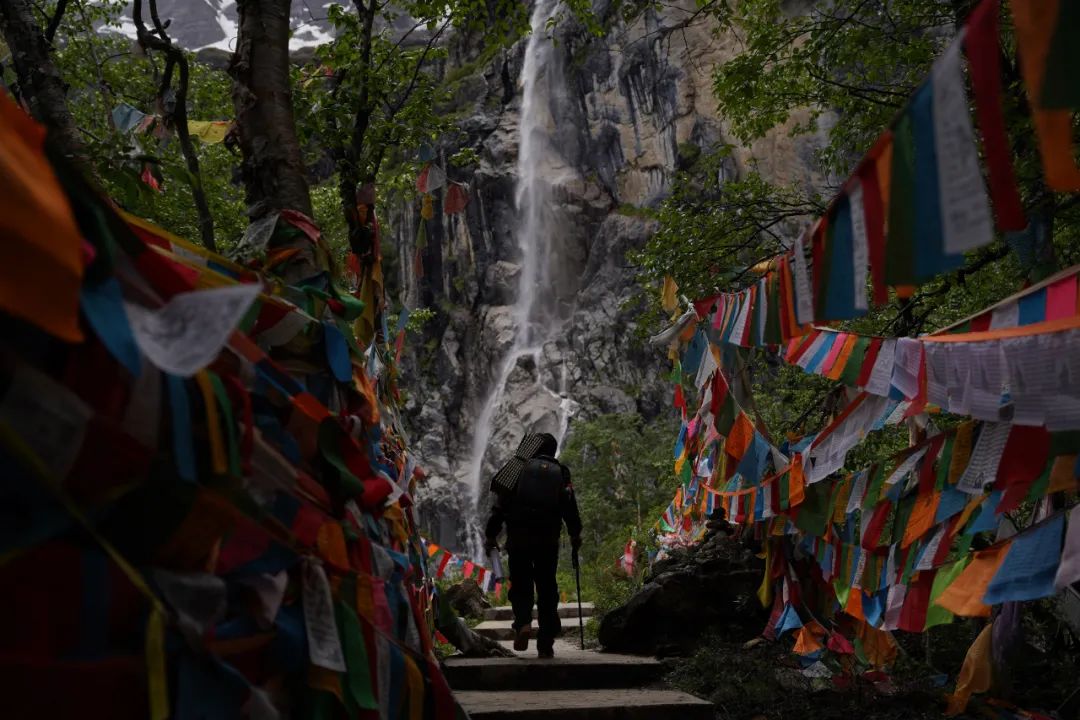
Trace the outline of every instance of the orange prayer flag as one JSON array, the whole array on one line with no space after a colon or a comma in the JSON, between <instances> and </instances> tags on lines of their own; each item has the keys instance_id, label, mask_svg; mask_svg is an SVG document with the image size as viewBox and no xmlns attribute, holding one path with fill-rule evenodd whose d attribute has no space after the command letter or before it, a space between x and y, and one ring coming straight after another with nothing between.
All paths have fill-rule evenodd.
<instances>
[{"instance_id":1,"label":"orange prayer flag","mask_svg":"<svg viewBox=\"0 0 1080 720\"><path fill-rule=\"evenodd\" d=\"M802 454L796 453L789 468L788 477L789 484L788 497L789 507L792 508L798 507L805 499L805 479L802 467Z\"/></svg>"},{"instance_id":2,"label":"orange prayer flag","mask_svg":"<svg viewBox=\"0 0 1080 720\"><path fill-rule=\"evenodd\" d=\"M1075 163L1072 139L1072 110L1068 108L1043 109L1043 90L1051 44L1059 24L1059 14L1062 0L1011 0L1010 4L1014 21L1022 71L1041 153L1047 184L1053 189L1061 191L1080 190L1080 170Z\"/></svg>"},{"instance_id":3,"label":"orange prayer flag","mask_svg":"<svg viewBox=\"0 0 1080 720\"><path fill-rule=\"evenodd\" d=\"M812 621L801 628L796 635L796 643L793 649L795 653L802 655L807 655L822 649L823 645L819 638L824 636L825 630L816 621Z\"/></svg>"},{"instance_id":4,"label":"orange prayer flag","mask_svg":"<svg viewBox=\"0 0 1080 720\"><path fill-rule=\"evenodd\" d=\"M892 155L893 151L893 140L891 131L886 131L881 140L880 151L876 158L875 165L882 204L883 218L889 218L889 211Z\"/></svg>"},{"instance_id":5,"label":"orange prayer flag","mask_svg":"<svg viewBox=\"0 0 1080 720\"><path fill-rule=\"evenodd\" d=\"M975 692L983 693L990 689L992 678L992 667L991 656L993 623L988 623L980 633L966 654L957 682L955 692L948 697L948 706L945 714L950 717L964 713L971 695Z\"/></svg>"},{"instance_id":6,"label":"orange prayer flag","mask_svg":"<svg viewBox=\"0 0 1080 720\"><path fill-rule=\"evenodd\" d=\"M845 340L840 352L829 371L826 375L829 379L838 380L843 372L849 360L855 345L859 339L859 336L855 334L849 334Z\"/></svg>"},{"instance_id":7,"label":"orange prayer flag","mask_svg":"<svg viewBox=\"0 0 1080 720\"><path fill-rule=\"evenodd\" d=\"M1004 560L1011 543L1007 543L976 552L970 564L941 594L933 603L957 615L966 617L979 616L985 617L990 615L990 606L983 604L982 599L992 579Z\"/></svg>"},{"instance_id":8,"label":"orange prayer flag","mask_svg":"<svg viewBox=\"0 0 1080 720\"><path fill-rule=\"evenodd\" d=\"M844 608L845 613L857 619L865 622L865 617L862 600L862 590L857 587L852 587L849 592L847 602Z\"/></svg>"},{"instance_id":9,"label":"orange prayer flag","mask_svg":"<svg viewBox=\"0 0 1080 720\"><path fill-rule=\"evenodd\" d=\"M5 239L0 245L0 310L27 321L65 341L78 342L84 339L78 320L80 291L83 274L83 242L65 194L44 153L45 130L31 119L4 93L0 91L0 234Z\"/></svg>"},{"instance_id":10,"label":"orange prayer flag","mask_svg":"<svg viewBox=\"0 0 1080 720\"><path fill-rule=\"evenodd\" d=\"M905 548L910 546L914 541L928 532L934 525L935 516L942 494L938 492L931 492L918 495L904 531L901 547Z\"/></svg>"},{"instance_id":11,"label":"orange prayer flag","mask_svg":"<svg viewBox=\"0 0 1080 720\"><path fill-rule=\"evenodd\" d=\"M332 520L328 520L319 527L317 538L317 551L320 557L330 565L342 570L348 570L350 565L343 530L341 523Z\"/></svg>"},{"instance_id":12,"label":"orange prayer flag","mask_svg":"<svg viewBox=\"0 0 1080 720\"><path fill-rule=\"evenodd\" d=\"M858 624L856 634L862 647L863 652L869 662L875 667L886 667L892 664L897 654L897 643L890 632L875 628L865 622Z\"/></svg>"},{"instance_id":13,"label":"orange prayer flag","mask_svg":"<svg viewBox=\"0 0 1080 720\"><path fill-rule=\"evenodd\" d=\"M1047 495L1064 491L1073 491L1077 489L1077 482L1073 472L1076 465L1077 455L1071 455L1063 455L1056 457L1051 469L1049 486L1046 492Z\"/></svg>"},{"instance_id":14,"label":"orange prayer flag","mask_svg":"<svg viewBox=\"0 0 1080 720\"><path fill-rule=\"evenodd\" d=\"M729 455L737 460L741 460L753 441L754 427L752 422L745 412L739 412L736 418L731 430L728 435L726 446L726 450Z\"/></svg>"}]
</instances>

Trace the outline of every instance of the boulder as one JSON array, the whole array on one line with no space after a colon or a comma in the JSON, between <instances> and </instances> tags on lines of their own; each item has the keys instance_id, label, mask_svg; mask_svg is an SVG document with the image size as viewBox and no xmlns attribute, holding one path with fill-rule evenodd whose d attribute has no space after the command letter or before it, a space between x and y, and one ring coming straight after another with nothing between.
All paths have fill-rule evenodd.
<instances>
[{"instance_id":1,"label":"boulder","mask_svg":"<svg viewBox=\"0 0 1080 720\"><path fill-rule=\"evenodd\" d=\"M483 619L485 609L492 607L477 583L472 579L465 579L461 583L451 586L446 592L444 596L445 601L449 603L458 616L479 620Z\"/></svg>"},{"instance_id":2,"label":"boulder","mask_svg":"<svg viewBox=\"0 0 1080 720\"><path fill-rule=\"evenodd\" d=\"M755 593L761 582L764 566L751 549L721 533L696 546L655 564L642 589L625 604L608 613L602 618L599 629L599 641L606 651L664 656L686 654L693 649L707 628L720 628L734 640L743 641L759 633L767 620L767 613L760 605Z\"/></svg>"}]
</instances>

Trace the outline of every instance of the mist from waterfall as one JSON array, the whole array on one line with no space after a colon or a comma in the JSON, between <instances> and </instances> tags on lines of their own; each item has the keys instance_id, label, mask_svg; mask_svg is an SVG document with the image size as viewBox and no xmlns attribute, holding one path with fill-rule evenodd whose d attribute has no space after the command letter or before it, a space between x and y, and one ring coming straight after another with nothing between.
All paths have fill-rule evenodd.
<instances>
[{"instance_id":1,"label":"mist from waterfall","mask_svg":"<svg viewBox=\"0 0 1080 720\"><path fill-rule=\"evenodd\" d=\"M559 236L557 216L552 205L553 168L558 165L550 137L554 127L551 108L551 92L555 84L549 72L555 69L553 40L546 29L558 6L558 0L537 0L531 16L531 33L527 41L521 75L522 99L519 121L519 140L515 202L518 222L517 233L521 267L516 301L513 308L514 338L511 347L501 361L475 427L472 443L470 489L475 515L479 513L478 505L483 493L485 457L491 442L494 426L509 381L520 360L530 356L535 368L538 388L558 401L558 423L552 430L561 446L577 404L567 395L567 376L565 364L553 370L555 388L545 383L544 346L558 338L564 328L558 310L557 283L552 275L552 263L557 251L552 245ZM479 520L475 516L472 521L476 528L469 536L479 537ZM521 427L519 434L540 428Z\"/></svg>"}]
</instances>

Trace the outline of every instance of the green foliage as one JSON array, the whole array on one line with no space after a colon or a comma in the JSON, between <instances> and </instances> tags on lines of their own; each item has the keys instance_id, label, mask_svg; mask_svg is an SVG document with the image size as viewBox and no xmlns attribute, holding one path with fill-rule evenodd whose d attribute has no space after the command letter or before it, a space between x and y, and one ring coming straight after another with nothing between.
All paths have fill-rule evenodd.
<instances>
[{"instance_id":1,"label":"green foliage","mask_svg":"<svg viewBox=\"0 0 1080 720\"><path fill-rule=\"evenodd\" d=\"M413 196L417 148L454 129L453 118L443 110L449 94L437 71L447 59L450 31L477 37L480 54L489 58L528 31L527 9L522 4L505 0L410 0L392 5L377 5L368 53L362 55L366 25L351 3L337 3L327 7L336 40L317 49L314 64L292 67L297 129L308 167L334 165L336 173L313 182L311 192L314 215L339 265L348 251L339 180L342 168L364 181L377 180L380 203ZM118 31L127 1L108 0L92 3L79 0L69 3L55 42L57 67L72 90L68 96L90 160L107 193L129 211L149 219L184 238L200 237L186 166L175 138L117 132L110 121L111 109L123 101L148 114L154 114L163 59L157 56L142 57ZM243 188L233 181L240 158L222 145L196 143L204 187L215 223L219 249L226 250L240 238L247 223ZM227 120L233 117L232 82L225 72L199 63L189 54L191 73L187 111L192 120ZM405 16L418 20L405 35L393 33L394 21ZM465 170L477 159L468 148L450 161ZM162 184L162 192L153 191L140 177L148 166ZM366 128L357 152L350 152L359 118ZM39 6L42 28L55 10L55 1Z\"/></svg>"},{"instance_id":2,"label":"green foliage","mask_svg":"<svg viewBox=\"0 0 1080 720\"><path fill-rule=\"evenodd\" d=\"M952 33L959 3L942 3L935 0L839 0L826 4L816 3L804 13L785 11L777 0L743 0L738 3L717 5L714 15L724 28L736 31L741 41L740 53L716 69L714 89L722 115L730 121L732 132L744 143L763 136L768 131L791 120L795 111L802 110L809 114L791 129L795 132L816 130L816 121L828 110L841 119L828 128L828 143L821 155L825 171L846 175L922 79Z\"/></svg>"},{"instance_id":3,"label":"green foliage","mask_svg":"<svg viewBox=\"0 0 1080 720\"><path fill-rule=\"evenodd\" d=\"M114 0L98 3L71 2L57 33L55 63L70 88L69 103L90 159L108 194L126 209L148 219L184 238L195 239L200 237L187 168L175 137L158 138L153 134L121 133L112 126L111 109L123 101L149 115L155 112L162 58L137 55L130 40L118 36L119 18L127 3ZM196 140L204 187L215 223L220 248L238 241L246 225L242 189L230 182L238 159L221 144L208 146ZM193 55L189 55L190 77L187 112L192 120L229 120L233 115L230 78L223 72L196 62ZM148 165L161 180L162 192L156 192L139 178ZM106 32L87 32L90 26L101 26ZM49 17L55 9L51 3L46 9ZM47 14L38 16L44 25Z\"/></svg>"},{"instance_id":4,"label":"green foliage","mask_svg":"<svg viewBox=\"0 0 1080 720\"><path fill-rule=\"evenodd\" d=\"M576 495L584 526L582 556L585 563L597 560L612 566L631 535L642 539L674 494L677 482L672 470L673 464L671 449L677 428L674 422L660 422L649 425L637 414L612 414L574 425L570 436L560 455L561 460L571 468Z\"/></svg>"},{"instance_id":5,"label":"green foliage","mask_svg":"<svg viewBox=\"0 0 1080 720\"><path fill-rule=\"evenodd\" d=\"M632 256L644 285L658 284L666 274L675 277L683 293L690 297L705 297L718 289L747 284L753 277L746 269L778 253L811 214L823 208L822 199L806 195L805 189L772 185L756 172L750 172L740 179L724 179L724 169L730 162L730 147L720 147L698 158L692 171L678 173L672 194L654 214L661 226L643 249Z\"/></svg>"}]
</instances>

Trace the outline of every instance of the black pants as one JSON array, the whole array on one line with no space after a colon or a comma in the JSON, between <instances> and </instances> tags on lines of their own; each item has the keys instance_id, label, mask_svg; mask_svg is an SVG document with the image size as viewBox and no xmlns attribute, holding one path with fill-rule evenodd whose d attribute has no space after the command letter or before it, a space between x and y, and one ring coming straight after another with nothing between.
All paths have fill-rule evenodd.
<instances>
[{"instance_id":1,"label":"black pants","mask_svg":"<svg viewBox=\"0 0 1080 720\"><path fill-rule=\"evenodd\" d=\"M555 637L561 633L561 623L558 612L559 592L556 579L559 549L557 542L553 544L547 542L539 543L523 538L514 538L509 545L509 566L511 586L509 593L515 619L513 624L514 630L532 623L535 585L535 598L539 628L537 636L537 646L539 650L552 649Z\"/></svg>"}]
</instances>

